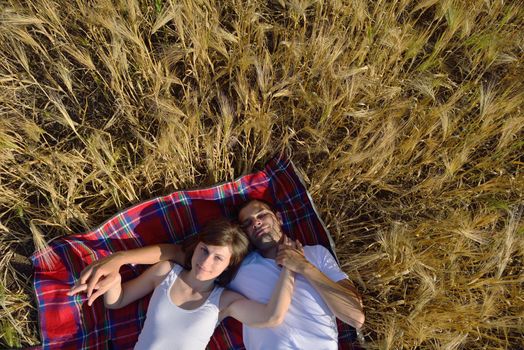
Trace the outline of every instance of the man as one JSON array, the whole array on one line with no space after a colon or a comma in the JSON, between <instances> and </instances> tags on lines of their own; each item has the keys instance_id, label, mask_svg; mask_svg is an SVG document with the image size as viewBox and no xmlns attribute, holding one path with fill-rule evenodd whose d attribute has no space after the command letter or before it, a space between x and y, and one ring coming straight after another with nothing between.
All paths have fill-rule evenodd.
<instances>
[{"instance_id":1,"label":"man","mask_svg":"<svg viewBox=\"0 0 524 350\"><path fill-rule=\"evenodd\" d=\"M248 298L262 302L267 302L278 279L280 268L276 261L281 265L296 273L292 303L283 323L276 327L263 329L243 326L243 340L247 349L338 349L338 335L335 317L358 329L363 325L365 317L360 296L327 249L320 245L302 247L299 243L294 247L279 248L278 244L283 237L281 215L274 212L266 202L252 200L239 210L238 219L242 228L246 233L256 250L246 257L236 276L228 287L243 294ZM183 262L183 253L178 246L165 244L141 248L133 252L134 259L130 261L125 252L116 253L90 265L82 272L79 282L69 293L74 294L79 290L81 284L87 284L88 299L89 306L99 296L105 293L106 288L117 274L120 267L125 263L150 264L169 259Z\"/></svg>"}]
</instances>

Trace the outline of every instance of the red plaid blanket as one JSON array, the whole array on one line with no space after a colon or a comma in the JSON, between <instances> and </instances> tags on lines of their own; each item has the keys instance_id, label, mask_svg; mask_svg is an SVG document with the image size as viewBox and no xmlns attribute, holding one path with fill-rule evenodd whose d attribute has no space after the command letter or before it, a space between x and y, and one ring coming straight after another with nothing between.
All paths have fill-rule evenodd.
<instances>
[{"instance_id":1,"label":"red plaid blanket","mask_svg":"<svg viewBox=\"0 0 524 350\"><path fill-rule=\"evenodd\" d=\"M83 268L93 261L114 252L158 243L179 242L185 238L198 232L201 226L208 220L222 215L231 217L235 215L235 207L249 199L262 199L274 204L283 216L283 229L289 236L309 245L321 244L332 250L332 241L291 161L285 158L275 158L268 162L263 170L243 176L233 181L203 189L179 191L138 204L116 215L97 228L87 233L71 235L52 242L47 250L35 253L31 258L35 268L34 283L38 306L43 349L132 349L144 322L149 298L145 298L121 309L111 310L105 308L100 297L90 308L87 304L85 294L68 297L66 293L78 278ZM243 349L241 324L230 318L222 322L216 330L208 347L212 349ZM352 349L356 338L354 328L339 322L339 349ZM134 278L144 270L144 266L124 266L121 270L123 280Z\"/></svg>"}]
</instances>

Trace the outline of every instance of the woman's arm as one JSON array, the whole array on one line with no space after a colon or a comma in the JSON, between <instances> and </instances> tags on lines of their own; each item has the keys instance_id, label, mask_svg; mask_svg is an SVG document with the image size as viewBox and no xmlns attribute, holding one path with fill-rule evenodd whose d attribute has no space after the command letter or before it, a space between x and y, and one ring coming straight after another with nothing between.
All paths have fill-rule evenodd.
<instances>
[{"instance_id":1,"label":"woman's arm","mask_svg":"<svg viewBox=\"0 0 524 350\"><path fill-rule=\"evenodd\" d=\"M230 316L247 325L253 327L273 327L279 325L283 321L290 304L294 285L294 273L283 267L280 276L271 298L267 304L263 304L246 298L241 294L228 290L223 292L221 300L221 304L225 306L219 318L223 319Z\"/></svg>"},{"instance_id":2,"label":"woman's arm","mask_svg":"<svg viewBox=\"0 0 524 350\"><path fill-rule=\"evenodd\" d=\"M147 295L159 284L172 269L172 263L168 261L164 261L153 265L136 278L121 284L121 277L118 272L112 280L105 280L101 282L101 288L98 292L103 289L104 303L107 308L114 309L121 308ZM87 289L87 285L83 284L77 287L77 292L83 291ZM94 300L88 299L88 305L91 306ZM71 291L69 294L72 295Z\"/></svg>"},{"instance_id":3,"label":"woman's arm","mask_svg":"<svg viewBox=\"0 0 524 350\"><path fill-rule=\"evenodd\" d=\"M71 289L69 293L71 296L82 291L86 291L90 304L99 296L108 291L108 285L113 285L116 281L119 270L122 265L129 264L154 264L160 261L173 260L181 265L184 263L185 255L180 245L170 244L159 244L130 250L117 252L94 262L84 268L81 273L80 278ZM86 288L78 288L86 284ZM98 290L93 294L94 289Z\"/></svg>"},{"instance_id":4,"label":"woman's arm","mask_svg":"<svg viewBox=\"0 0 524 350\"><path fill-rule=\"evenodd\" d=\"M283 320L291 302L294 283L294 273L287 268L283 267L278 281L273 291L271 298L267 304L263 304L246 298L241 294L227 290L223 294L224 303L220 305L226 305L225 308L221 308L221 319L230 316L247 325L253 327L273 327L279 325ZM296 245L283 235L283 242L280 247L286 246L293 247Z\"/></svg>"}]
</instances>

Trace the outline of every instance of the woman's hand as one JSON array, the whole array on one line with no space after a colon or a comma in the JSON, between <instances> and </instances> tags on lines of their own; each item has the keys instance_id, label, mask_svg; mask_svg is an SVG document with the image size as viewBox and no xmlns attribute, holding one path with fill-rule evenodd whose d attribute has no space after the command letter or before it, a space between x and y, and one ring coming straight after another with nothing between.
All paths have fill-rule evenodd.
<instances>
[{"instance_id":1,"label":"woman's hand","mask_svg":"<svg viewBox=\"0 0 524 350\"><path fill-rule=\"evenodd\" d=\"M105 294L113 288L121 285L121 275L118 273L112 273L102 278L95 286L96 292L89 297L88 298L88 305L91 306L96 299L100 296ZM88 289L88 285L85 283L78 283L66 294L70 295L74 295L78 293L86 291ZM116 296L116 300L110 300L110 303L118 300L119 296ZM115 297L111 298L109 295L109 299L115 299ZM117 289L120 290L120 288Z\"/></svg>"},{"instance_id":2,"label":"woman's hand","mask_svg":"<svg viewBox=\"0 0 524 350\"><path fill-rule=\"evenodd\" d=\"M117 252L94 262L85 267L81 273L80 278L70 290L67 295L74 295L80 292L87 292L88 304L91 305L98 297L106 292L116 283L120 283L121 279L119 272L120 267L123 265L121 252ZM96 290L94 294L92 292Z\"/></svg>"},{"instance_id":3,"label":"woman's hand","mask_svg":"<svg viewBox=\"0 0 524 350\"><path fill-rule=\"evenodd\" d=\"M99 296L103 294L107 291L107 286L105 283L111 283L119 272L120 267L125 264L155 264L161 261L173 260L181 265L185 262L185 254L179 245L164 243L114 253L92 263L85 268L81 273L80 278L70 291L70 295L77 294L80 290L76 287L86 284L86 288L81 290L86 292L91 303ZM95 288L97 292L93 294ZM102 285L101 281L105 281Z\"/></svg>"}]
</instances>

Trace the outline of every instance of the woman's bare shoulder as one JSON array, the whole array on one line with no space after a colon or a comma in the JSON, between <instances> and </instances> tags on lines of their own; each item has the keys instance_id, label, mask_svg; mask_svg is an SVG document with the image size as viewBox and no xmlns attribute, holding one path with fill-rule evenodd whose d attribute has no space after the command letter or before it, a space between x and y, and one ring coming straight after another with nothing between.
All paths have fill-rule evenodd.
<instances>
[{"instance_id":1,"label":"woman's bare shoulder","mask_svg":"<svg viewBox=\"0 0 524 350\"><path fill-rule=\"evenodd\" d=\"M161 283L164 278L168 275L175 265L175 263L170 261L162 261L155 264L149 268L149 272L152 276L153 277L154 285L156 286Z\"/></svg>"}]
</instances>

